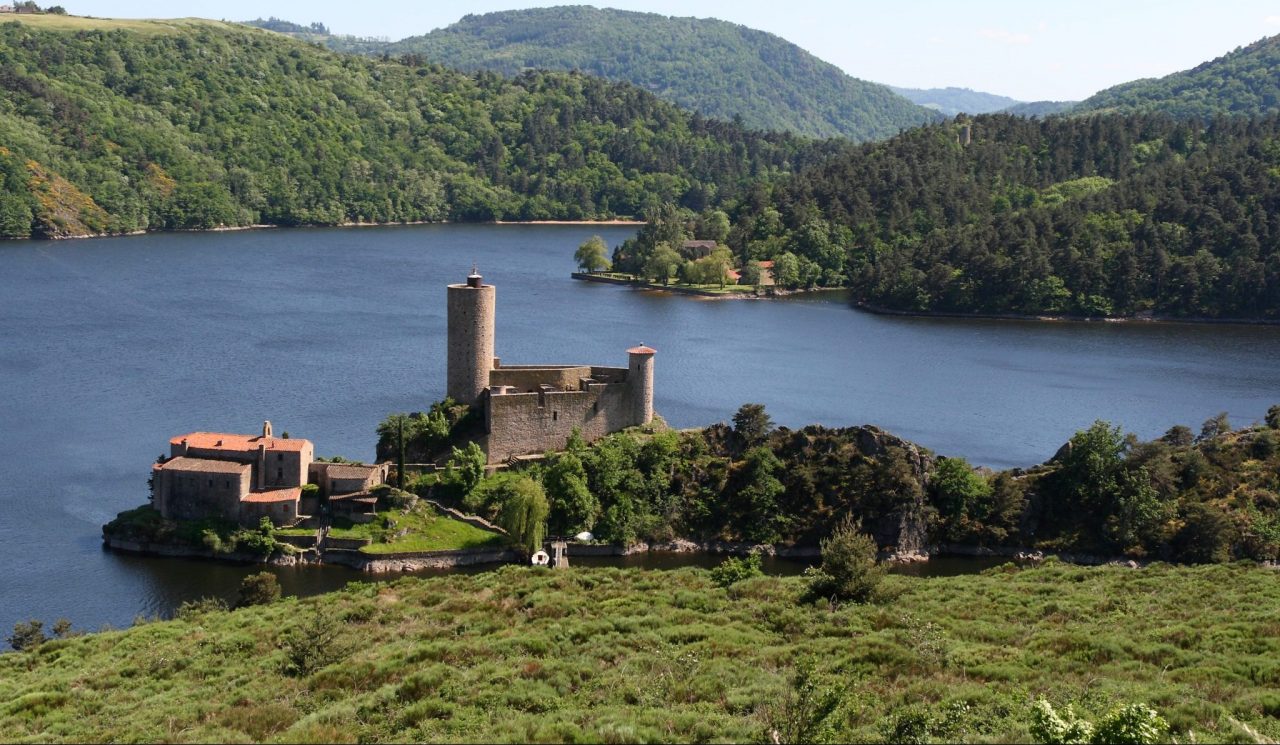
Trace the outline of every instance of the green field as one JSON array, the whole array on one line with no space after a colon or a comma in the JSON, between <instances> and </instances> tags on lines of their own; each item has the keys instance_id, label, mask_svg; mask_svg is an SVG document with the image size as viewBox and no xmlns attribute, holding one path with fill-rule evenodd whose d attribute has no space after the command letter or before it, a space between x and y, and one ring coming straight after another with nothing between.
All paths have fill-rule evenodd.
<instances>
[{"instance_id":1,"label":"green field","mask_svg":"<svg viewBox=\"0 0 1280 745\"><path fill-rule=\"evenodd\" d=\"M813 712L804 701L838 701L812 736L839 741L917 740L1026 743L1032 702L1039 696L1095 719L1120 704L1142 702L1161 712L1180 742L1253 742L1280 737L1280 578L1274 570L1240 564L1203 567L1087 568L1052 563L1037 569L998 568L982 575L931 579L890 576L872 605L801 604L804 578L757 577L720 590L703 570L655 571L574 568L564 572L511 567L485 573L352 586L341 593L226 612L193 613L177 620L46 643L35 651L0 656L0 738L9 741L327 742L434 741L766 741L776 728L782 740ZM798 671L811 667L811 687L796 685ZM333 636L320 652L302 641Z\"/></svg>"},{"instance_id":2,"label":"green field","mask_svg":"<svg viewBox=\"0 0 1280 745\"><path fill-rule=\"evenodd\" d=\"M114 19L52 14L14 14L0 17L0 22L19 22L41 30L64 31L110 31L123 30L147 34L169 34L201 27L213 27L243 31L247 27L241 25L197 18L151 19Z\"/></svg>"},{"instance_id":3,"label":"green field","mask_svg":"<svg viewBox=\"0 0 1280 745\"><path fill-rule=\"evenodd\" d=\"M415 551L430 551L496 547L506 545L505 536L481 529L464 522L436 514L428 506L420 505L408 511L378 512L373 522L361 524L336 519L328 535L337 538L371 538L373 542L360 550L365 553L382 554Z\"/></svg>"}]
</instances>

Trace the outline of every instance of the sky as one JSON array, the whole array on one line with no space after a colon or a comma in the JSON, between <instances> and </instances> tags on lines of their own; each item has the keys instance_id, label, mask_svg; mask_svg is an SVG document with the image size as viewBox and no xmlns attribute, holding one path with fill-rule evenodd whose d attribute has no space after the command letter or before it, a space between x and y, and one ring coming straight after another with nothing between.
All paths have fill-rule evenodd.
<instances>
[{"instance_id":1,"label":"sky","mask_svg":"<svg viewBox=\"0 0 1280 745\"><path fill-rule=\"evenodd\" d=\"M615 0L591 5L670 15L718 18L779 35L858 78L903 87L924 88L956 86L1005 95L1021 100L1080 100L1103 88L1142 77L1158 77L1195 66L1264 37L1280 33L1280 0L1224 0L1215 4L1200 0L1079 0L1049 3L1042 0L903 0L868 3L845 0ZM322 22L335 33L398 39L453 24L464 15L568 3L563 0L451 0L367 0L360 3L319 0L61 0L72 14L128 18L163 18L189 16L237 21L272 16L301 23Z\"/></svg>"}]
</instances>

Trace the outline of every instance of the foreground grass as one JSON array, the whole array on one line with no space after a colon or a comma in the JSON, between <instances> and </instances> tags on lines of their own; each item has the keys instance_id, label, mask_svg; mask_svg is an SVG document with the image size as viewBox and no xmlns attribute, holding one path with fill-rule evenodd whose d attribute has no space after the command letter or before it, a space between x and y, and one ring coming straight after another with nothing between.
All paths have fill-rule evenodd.
<instances>
[{"instance_id":1,"label":"foreground grass","mask_svg":"<svg viewBox=\"0 0 1280 745\"><path fill-rule=\"evenodd\" d=\"M798 604L803 579L763 577L719 590L700 569L665 572L579 568L558 572L514 566L482 574L353 586L343 592L47 643L34 652L0 656L0 739L15 741L575 741L758 741L796 709L794 671L812 663L821 688L843 691L842 703L829 720L833 739L883 741L905 722L926 722L932 738L967 741L1026 741L1029 704L1036 695L1096 715L1124 702L1149 702L1169 720L1180 741L1251 741L1245 726L1270 739L1280 736L1280 616L1280 576L1272 570L1237 565L1194 568L1084 568L1055 564L1032 570L997 569L980 576L929 579L889 576L884 599L870 605ZM328 616L340 624L332 663L304 674L286 675L293 631Z\"/></svg>"}]
</instances>

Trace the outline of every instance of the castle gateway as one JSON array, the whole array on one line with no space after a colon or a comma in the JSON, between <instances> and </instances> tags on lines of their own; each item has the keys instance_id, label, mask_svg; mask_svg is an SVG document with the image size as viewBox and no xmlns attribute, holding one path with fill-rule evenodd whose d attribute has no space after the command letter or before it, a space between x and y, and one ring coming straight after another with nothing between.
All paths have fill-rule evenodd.
<instances>
[{"instance_id":1,"label":"castle gateway","mask_svg":"<svg viewBox=\"0 0 1280 745\"><path fill-rule=\"evenodd\" d=\"M629 427L647 424L653 419L654 350L642 345L628 349L628 367L604 367L588 365L502 365L495 355L495 288L473 270L466 283L447 286L447 395L455 400L483 410L486 434L477 440L491 464L503 462L513 457L563 449L575 427L587 443Z\"/></svg>"}]
</instances>

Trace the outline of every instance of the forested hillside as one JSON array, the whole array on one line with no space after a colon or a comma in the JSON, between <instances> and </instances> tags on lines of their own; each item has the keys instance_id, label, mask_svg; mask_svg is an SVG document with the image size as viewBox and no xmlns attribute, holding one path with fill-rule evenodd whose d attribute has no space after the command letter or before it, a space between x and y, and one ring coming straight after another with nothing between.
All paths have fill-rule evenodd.
<instances>
[{"instance_id":1,"label":"forested hillside","mask_svg":"<svg viewBox=\"0 0 1280 745\"><path fill-rule=\"evenodd\" d=\"M778 278L786 285L847 284L867 303L899 310L1108 316L1147 313L1180 317L1280 319L1280 119L1219 118L1210 123L1154 115L1069 117L1038 121L1003 115L986 115L975 119L920 128L803 171L772 190L761 184L733 211L735 225L728 240L744 259L784 259ZM971 144L962 144L965 126L971 127Z\"/></svg>"},{"instance_id":2,"label":"forested hillside","mask_svg":"<svg viewBox=\"0 0 1280 745\"><path fill-rule=\"evenodd\" d=\"M1156 79L1137 80L1102 91L1080 103L1073 111L1110 111L1132 113L1162 112L1181 117L1195 117L1205 119L1224 114L1253 116L1280 113L1280 36L1272 36L1189 70Z\"/></svg>"},{"instance_id":3,"label":"forested hillside","mask_svg":"<svg viewBox=\"0 0 1280 745\"><path fill-rule=\"evenodd\" d=\"M1004 96L964 88L954 87L923 89L900 88L891 86L891 90L917 104L934 110L946 116L953 116L960 113L979 114L1001 111L1022 103L1017 100Z\"/></svg>"},{"instance_id":4,"label":"forested hillside","mask_svg":"<svg viewBox=\"0 0 1280 745\"><path fill-rule=\"evenodd\" d=\"M0 25L0 233L8 237L77 235L159 228L194 228L261 223L283 225L397 221L586 218L638 215L657 204L674 200L697 209L740 190L745 181L792 169L844 144L810 144L785 135L763 134L689 114L633 86L570 73L525 73L511 80L490 72L468 75L433 65L344 56L264 31L210 22L118 22L48 16L27 17Z\"/></svg>"},{"instance_id":5,"label":"forested hillside","mask_svg":"<svg viewBox=\"0 0 1280 745\"><path fill-rule=\"evenodd\" d=\"M465 16L459 23L420 37L410 37L387 47L392 54L415 52L432 61L466 70L489 69L513 75L527 68L577 70L639 85L689 110L724 119L739 117L746 126L818 137L844 136L857 140L880 139L939 116L911 103L885 86L858 80L777 36L719 20L672 17L582 6L565 6Z\"/></svg>"}]
</instances>

